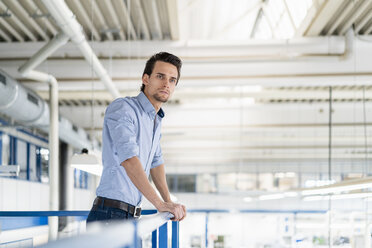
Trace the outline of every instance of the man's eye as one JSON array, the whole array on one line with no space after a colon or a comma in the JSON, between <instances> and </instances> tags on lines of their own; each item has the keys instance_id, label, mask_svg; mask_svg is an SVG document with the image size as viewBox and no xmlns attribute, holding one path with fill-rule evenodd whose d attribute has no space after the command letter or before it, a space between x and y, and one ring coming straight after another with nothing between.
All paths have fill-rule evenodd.
<instances>
[{"instance_id":1,"label":"man's eye","mask_svg":"<svg viewBox=\"0 0 372 248\"><path fill-rule=\"evenodd\" d=\"M160 80L161 78L162 80L163 76L158 74L157 76Z\"/></svg>"},{"instance_id":2,"label":"man's eye","mask_svg":"<svg viewBox=\"0 0 372 248\"><path fill-rule=\"evenodd\" d=\"M177 81L175 79L171 79L170 81L171 83L175 83Z\"/></svg>"}]
</instances>

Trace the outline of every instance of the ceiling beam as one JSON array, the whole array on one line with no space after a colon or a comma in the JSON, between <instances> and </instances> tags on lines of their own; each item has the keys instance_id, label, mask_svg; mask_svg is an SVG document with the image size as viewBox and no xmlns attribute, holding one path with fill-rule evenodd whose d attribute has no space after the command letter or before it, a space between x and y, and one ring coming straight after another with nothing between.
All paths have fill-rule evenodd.
<instances>
[{"instance_id":1,"label":"ceiling beam","mask_svg":"<svg viewBox=\"0 0 372 248\"><path fill-rule=\"evenodd\" d=\"M147 6L144 10L148 19L148 23L150 27L150 32L153 40L161 40L163 39L163 35L162 30L160 23L159 13L157 5L157 1L149 0L142 0L143 6Z\"/></svg>"},{"instance_id":2,"label":"ceiling beam","mask_svg":"<svg viewBox=\"0 0 372 248\"><path fill-rule=\"evenodd\" d=\"M14 8L17 12L21 14L22 18L23 19L33 28L34 28L39 35L46 41L47 41L50 39L49 37L35 21L24 8L20 3L21 2L17 1L3 0L7 7L11 8L10 9Z\"/></svg>"},{"instance_id":3,"label":"ceiling beam","mask_svg":"<svg viewBox=\"0 0 372 248\"><path fill-rule=\"evenodd\" d=\"M329 99L329 93L325 90L297 90L293 89L289 90L263 90L259 92L245 92L239 91L239 87L231 88L231 85L229 89L225 89L222 91L213 90L213 87L201 89L197 91L191 91L186 88L177 89L173 97L174 98L186 100L199 99L214 99L221 98L228 99L232 98L239 99L252 98L258 101L280 100L287 101L292 101L296 100L301 101L314 101L321 100L325 101ZM87 88L86 90L71 90L65 91L60 89L59 94L59 99L83 99L88 100L92 98L91 89ZM355 99L355 100L364 98L361 90L346 90L340 91L334 90L333 95L333 100L336 101L344 100L346 101ZM101 90L94 90L94 99L100 99L111 100L110 95L107 91ZM124 90L119 93L122 95L134 95L138 94L138 89L130 91ZM48 90L46 89L43 91L37 91L44 99L48 97ZM372 99L372 91L365 91L365 99Z\"/></svg>"},{"instance_id":4,"label":"ceiling beam","mask_svg":"<svg viewBox=\"0 0 372 248\"><path fill-rule=\"evenodd\" d=\"M255 34L260 23L262 18L263 18L263 11L261 7L258 12L250 35L251 39L254 39Z\"/></svg>"},{"instance_id":5,"label":"ceiling beam","mask_svg":"<svg viewBox=\"0 0 372 248\"><path fill-rule=\"evenodd\" d=\"M23 42L24 42L24 38L11 26L8 22L3 19L5 18L0 17L0 24L4 26L12 36L16 38L18 41Z\"/></svg>"},{"instance_id":6,"label":"ceiling beam","mask_svg":"<svg viewBox=\"0 0 372 248\"><path fill-rule=\"evenodd\" d=\"M24 3L28 5L30 9L31 9L35 12L30 16L34 16L35 19L36 17L36 16L40 15L38 12L46 16L40 16L40 20L51 33L53 36L57 35L58 31L57 30L51 23L48 19L48 14L50 13L43 13L42 10L40 10L32 0L24 0Z\"/></svg>"},{"instance_id":7,"label":"ceiling beam","mask_svg":"<svg viewBox=\"0 0 372 248\"><path fill-rule=\"evenodd\" d=\"M123 28L117 15L111 2L112 1L102 1L102 3L104 3L109 13L110 14L106 17L109 18L109 17L112 19L115 26L118 30L118 34L121 40L126 40L126 36L123 31Z\"/></svg>"},{"instance_id":8,"label":"ceiling beam","mask_svg":"<svg viewBox=\"0 0 372 248\"><path fill-rule=\"evenodd\" d=\"M329 21L336 13L340 6L344 4L346 0L327 0L329 1L324 1L324 2L319 8L313 7L317 9L316 15L313 20L310 24L305 32L306 37L307 36L317 36L321 34L321 33L324 29Z\"/></svg>"},{"instance_id":9,"label":"ceiling beam","mask_svg":"<svg viewBox=\"0 0 372 248\"><path fill-rule=\"evenodd\" d=\"M77 18L81 18L83 22L89 29L89 30L93 36L95 41L101 41L101 36L94 25L93 20L93 16L91 17L89 17L84 7L80 1L71 0L66 2L69 4L71 11L76 9L77 13L78 11Z\"/></svg>"},{"instance_id":10,"label":"ceiling beam","mask_svg":"<svg viewBox=\"0 0 372 248\"><path fill-rule=\"evenodd\" d=\"M13 12L9 18L25 33L31 41L37 41L37 39L33 33L24 25L14 13ZM7 8L0 0L0 8L4 10L8 9Z\"/></svg>"},{"instance_id":11,"label":"ceiling beam","mask_svg":"<svg viewBox=\"0 0 372 248\"><path fill-rule=\"evenodd\" d=\"M356 23L355 28L355 33L359 33L359 31L361 31L365 24L367 24L368 21L371 20L372 16L372 12L370 9L358 23Z\"/></svg>"},{"instance_id":12,"label":"ceiling beam","mask_svg":"<svg viewBox=\"0 0 372 248\"><path fill-rule=\"evenodd\" d=\"M352 25L361 15L366 9L370 9L369 8L372 3L372 1L368 0L366 0L360 4L352 15L349 18L348 17L346 22L338 33L338 34L342 35L346 35L345 34Z\"/></svg>"},{"instance_id":13,"label":"ceiling beam","mask_svg":"<svg viewBox=\"0 0 372 248\"><path fill-rule=\"evenodd\" d=\"M346 17L347 16L351 13L354 7L354 2L352 1L348 1L348 3L346 7L342 10L341 14L338 15L336 19L332 24L327 32L327 35L332 35L334 32L339 26ZM357 0L355 1L360 1L358 0Z\"/></svg>"},{"instance_id":14,"label":"ceiling beam","mask_svg":"<svg viewBox=\"0 0 372 248\"><path fill-rule=\"evenodd\" d=\"M170 30L171 38L173 40L179 40L179 29L178 10L177 1L175 0L166 0L167 11L168 17L168 22Z\"/></svg>"},{"instance_id":15,"label":"ceiling beam","mask_svg":"<svg viewBox=\"0 0 372 248\"><path fill-rule=\"evenodd\" d=\"M106 36L108 40L112 41L114 39L112 34L109 28L106 23L105 19L102 13L97 4L96 0L91 0L90 3L92 4L93 14L94 19L98 20L100 27L100 33L105 35Z\"/></svg>"},{"instance_id":16,"label":"ceiling beam","mask_svg":"<svg viewBox=\"0 0 372 248\"><path fill-rule=\"evenodd\" d=\"M133 0L128 2L131 3L130 8L128 5L128 11L129 13L133 12L134 18L134 19L138 19L139 23L138 25L137 23L138 29L138 31L142 33L143 37L141 37L142 39L147 40L151 40L151 34L150 34L148 25L146 19L144 15L144 11L142 6L140 0Z\"/></svg>"},{"instance_id":17,"label":"ceiling beam","mask_svg":"<svg viewBox=\"0 0 372 248\"><path fill-rule=\"evenodd\" d=\"M11 37L5 33L1 28L0 30L0 35L5 41L10 42L12 41Z\"/></svg>"},{"instance_id":18,"label":"ceiling beam","mask_svg":"<svg viewBox=\"0 0 372 248\"><path fill-rule=\"evenodd\" d=\"M113 4L117 7L114 8L120 13L119 18L120 16L123 24L126 23L127 29L127 36L129 40L129 37L132 37L132 39L137 40L137 35L134 28L129 11L125 4L123 0L113 0Z\"/></svg>"}]
</instances>

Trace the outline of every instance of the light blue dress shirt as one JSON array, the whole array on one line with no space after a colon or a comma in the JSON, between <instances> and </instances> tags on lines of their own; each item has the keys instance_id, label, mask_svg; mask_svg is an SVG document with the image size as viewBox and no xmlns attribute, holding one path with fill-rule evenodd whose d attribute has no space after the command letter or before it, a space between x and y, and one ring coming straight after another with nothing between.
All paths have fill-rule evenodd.
<instances>
[{"instance_id":1,"label":"light blue dress shirt","mask_svg":"<svg viewBox=\"0 0 372 248\"><path fill-rule=\"evenodd\" d=\"M141 193L131 181L121 163L130 158L137 156L139 159L147 176L149 175L150 169L158 166L164 163L160 146L161 130L161 121L165 114L161 108L156 114L155 109L143 92L136 97L119 98L113 101L107 108L105 114L103 128L103 135L102 156L103 170L99 186L96 191L97 196L123 201L136 206L140 205L142 197Z\"/></svg>"}]
</instances>

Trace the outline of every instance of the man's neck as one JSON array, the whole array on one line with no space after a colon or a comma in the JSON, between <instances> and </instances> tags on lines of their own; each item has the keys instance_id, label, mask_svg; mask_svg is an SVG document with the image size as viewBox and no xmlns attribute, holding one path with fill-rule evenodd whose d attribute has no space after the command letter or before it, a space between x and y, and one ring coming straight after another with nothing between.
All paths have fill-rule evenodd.
<instances>
[{"instance_id":1,"label":"man's neck","mask_svg":"<svg viewBox=\"0 0 372 248\"><path fill-rule=\"evenodd\" d=\"M162 105L162 102L157 101L153 98L148 96L145 92L143 92L148 99L155 109L155 110L157 114L160 109Z\"/></svg>"}]
</instances>

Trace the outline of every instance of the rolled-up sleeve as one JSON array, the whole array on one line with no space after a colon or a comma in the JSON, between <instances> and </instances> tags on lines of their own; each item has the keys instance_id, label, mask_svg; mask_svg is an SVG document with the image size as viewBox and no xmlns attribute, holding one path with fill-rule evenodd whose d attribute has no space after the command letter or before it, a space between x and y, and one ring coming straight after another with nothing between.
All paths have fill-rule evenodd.
<instances>
[{"instance_id":1,"label":"rolled-up sleeve","mask_svg":"<svg viewBox=\"0 0 372 248\"><path fill-rule=\"evenodd\" d=\"M155 152L151 166L151 169L156 167L164 163L163 156L162 157L162 152L160 144L160 143L159 141L157 148Z\"/></svg>"},{"instance_id":2,"label":"rolled-up sleeve","mask_svg":"<svg viewBox=\"0 0 372 248\"><path fill-rule=\"evenodd\" d=\"M135 114L130 105L128 105L125 101L120 99L113 102L107 109L105 118L107 127L111 137L114 148L116 150L120 163L126 160L135 156L139 156L139 146L136 139L136 127L134 121L134 116Z\"/></svg>"}]
</instances>

